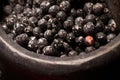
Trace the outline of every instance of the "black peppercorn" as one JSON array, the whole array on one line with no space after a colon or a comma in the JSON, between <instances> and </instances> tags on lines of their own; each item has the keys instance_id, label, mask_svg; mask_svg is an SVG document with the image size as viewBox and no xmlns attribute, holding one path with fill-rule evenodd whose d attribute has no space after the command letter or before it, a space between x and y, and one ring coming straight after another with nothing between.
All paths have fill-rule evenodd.
<instances>
[{"instance_id":1,"label":"black peppercorn","mask_svg":"<svg viewBox=\"0 0 120 80\"><path fill-rule=\"evenodd\" d=\"M104 30L105 26L103 22L101 21L97 21L96 23L95 30L96 32L100 32Z\"/></svg>"},{"instance_id":2,"label":"black peppercorn","mask_svg":"<svg viewBox=\"0 0 120 80\"><path fill-rule=\"evenodd\" d=\"M42 38L38 39L37 45L38 43L38 48L40 48L40 49L48 45L48 42L46 38Z\"/></svg>"},{"instance_id":3,"label":"black peppercorn","mask_svg":"<svg viewBox=\"0 0 120 80\"><path fill-rule=\"evenodd\" d=\"M94 33L95 31L95 26L92 22L88 22L88 23L84 25L83 30L85 34L90 35Z\"/></svg>"},{"instance_id":4,"label":"black peppercorn","mask_svg":"<svg viewBox=\"0 0 120 80\"><path fill-rule=\"evenodd\" d=\"M33 33L32 34L33 30L33 27L29 26L27 26L26 28L25 26L24 32L28 34L30 37Z\"/></svg>"},{"instance_id":5,"label":"black peppercorn","mask_svg":"<svg viewBox=\"0 0 120 80\"><path fill-rule=\"evenodd\" d=\"M65 21L65 20L67 17L66 13L63 11L59 11L56 16L61 22Z\"/></svg>"},{"instance_id":6,"label":"black peppercorn","mask_svg":"<svg viewBox=\"0 0 120 80\"><path fill-rule=\"evenodd\" d=\"M67 32L65 30L61 29L58 33L58 36L63 39L65 39L67 35Z\"/></svg>"},{"instance_id":7,"label":"black peppercorn","mask_svg":"<svg viewBox=\"0 0 120 80\"><path fill-rule=\"evenodd\" d=\"M85 20L81 17L77 17L75 20L75 24L79 25L83 25L85 22Z\"/></svg>"},{"instance_id":8,"label":"black peppercorn","mask_svg":"<svg viewBox=\"0 0 120 80\"><path fill-rule=\"evenodd\" d=\"M33 35L37 37L39 37L41 32L41 31L40 27L37 27L33 28Z\"/></svg>"},{"instance_id":9,"label":"black peppercorn","mask_svg":"<svg viewBox=\"0 0 120 80\"><path fill-rule=\"evenodd\" d=\"M112 32L118 31L116 30L117 28L117 26L114 20L112 19L110 19L108 23L108 28L109 26Z\"/></svg>"},{"instance_id":10,"label":"black peppercorn","mask_svg":"<svg viewBox=\"0 0 120 80\"><path fill-rule=\"evenodd\" d=\"M100 32L96 34L96 37L97 41L101 43L101 44L105 44L107 40L106 36L107 35L102 32Z\"/></svg>"},{"instance_id":11,"label":"black peppercorn","mask_svg":"<svg viewBox=\"0 0 120 80\"><path fill-rule=\"evenodd\" d=\"M5 5L4 12L9 15L11 12L12 14L12 7L9 5L7 5L6 7Z\"/></svg>"},{"instance_id":12,"label":"black peppercorn","mask_svg":"<svg viewBox=\"0 0 120 80\"><path fill-rule=\"evenodd\" d=\"M38 26L42 29L46 29L47 27L47 19L46 21L43 17L43 19L40 19L38 22Z\"/></svg>"},{"instance_id":13,"label":"black peppercorn","mask_svg":"<svg viewBox=\"0 0 120 80\"><path fill-rule=\"evenodd\" d=\"M58 5L54 5L50 7L48 12L53 16L55 16L60 9Z\"/></svg>"},{"instance_id":14,"label":"black peppercorn","mask_svg":"<svg viewBox=\"0 0 120 80\"><path fill-rule=\"evenodd\" d=\"M21 34L17 36L16 35L15 41L22 46L26 46L27 42L28 44L29 39L28 35L24 33L22 34Z\"/></svg>"},{"instance_id":15,"label":"black peppercorn","mask_svg":"<svg viewBox=\"0 0 120 80\"><path fill-rule=\"evenodd\" d=\"M70 2L68 1L62 1L60 4L60 9L64 11L66 11L70 10Z\"/></svg>"},{"instance_id":16,"label":"black peppercorn","mask_svg":"<svg viewBox=\"0 0 120 80\"><path fill-rule=\"evenodd\" d=\"M115 38L117 36L113 33L111 33L107 35L107 42L109 42Z\"/></svg>"},{"instance_id":17,"label":"black peppercorn","mask_svg":"<svg viewBox=\"0 0 120 80\"><path fill-rule=\"evenodd\" d=\"M95 18L96 18L94 14L88 14L85 18L86 23L87 22L91 22L95 23Z\"/></svg>"},{"instance_id":18,"label":"black peppercorn","mask_svg":"<svg viewBox=\"0 0 120 80\"><path fill-rule=\"evenodd\" d=\"M93 3L89 2L87 4L86 2L83 8L83 10L87 13L85 14L90 14L92 12L93 8Z\"/></svg>"},{"instance_id":19,"label":"black peppercorn","mask_svg":"<svg viewBox=\"0 0 120 80\"><path fill-rule=\"evenodd\" d=\"M10 30L6 24L2 24L1 26L4 30L6 33L10 33L11 30Z\"/></svg>"},{"instance_id":20,"label":"black peppercorn","mask_svg":"<svg viewBox=\"0 0 120 80\"><path fill-rule=\"evenodd\" d=\"M20 34L24 32L25 27L26 26L21 23L18 22L14 24L14 29L16 34Z\"/></svg>"},{"instance_id":21,"label":"black peppercorn","mask_svg":"<svg viewBox=\"0 0 120 80\"><path fill-rule=\"evenodd\" d=\"M30 37L30 39L28 43L28 49L34 51L36 51L38 46L37 44L37 40L36 37Z\"/></svg>"},{"instance_id":22,"label":"black peppercorn","mask_svg":"<svg viewBox=\"0 0 120 80\"><path fill-rule=\"evenodd\" d=\"M75 41L76 42L78 46L82 47L84 45L85 41L84 37L82 36L80 36L76 38Z\"/></svg>"},{"instance_id":23,"label":"black peppercorn","mask_svg":"<svg viewBox=\"0 0 120 80\"><path fill-rule=\"evenodd\" d=\"M83 30L82 26L80 25L74 25L72 29L72 31L76 36L80 36L82 34Z\"/></svg>"},{"instance_id":24,"label":"black peppercorn","mask_svg":"<svg viewBox=\"0 0 120 80\"><path fill-rule=\"evenodd\" d=\"M77 15L81 17L84 17L85 15L84 11L82 10L84 9L78 9L77 11Z\"/></svg>"},{"instance_id":25,"label":"black peppercorn","mask_svg":"<svg viewBox=\"0 0 120 80\"><path fill-rule=\"evenodd\" d=\"M93 5L93 10L96 15L98 15L99 13L99 16L102 12L103 14L104 9L104 5L101 3L97 3Z\"/></svg>"},{"instance_id":26,"label":"black peppercorn","mask_svg":"<svg viewBox=\"0 0 120 80\"><path fill-rule=\"evenodd\" d=\"M70 51L68 55L69 56L76 56L78 53L75 51Z\"/></svg>"},{"instance_id":27,"label":"black peppercorn","mask_svg":"<svg viewBox=\"0 0 120 80\"><path fill-rule=\"evenodd\" d=\"M61 39L54 39L52 45L55 49L60 50L63 48L63 40Z\"/></svg>"},{"instance_id":28,"label":"black peppercorn","mask_svg":"<svg viewBox=\"0 0 120 80\"><path fill-rule=\"evenodd\" d=\"M75 35L72 33L68 33L66 39L69 43L70 43L74 42L75 38Z\"/></svg>"},{"instance_id":29,"label":"black peppercorn","mask_svg":"<svg viewBox=\"0 0 120 80\"><path fill-rule=\"evenodd\" d=\"M30 17L28 20L29 24L33 25L37 23L38 21L36 17Z\"/></svg>"},{"instance_id":30,"label":"black peppercorn","mask_svg":"<svg viewBox=\"0 0 120 80\"><path fill-rule=\"evenodd\" d=\"M40 8L45 12L47 12L48 11L50 6L51 6L51 3L49 1L43 0L44 1L40 4Z\"/></svg>"},{"instance_id":31,"label":"black peppercorn","mask_svg":"<svg viewBox=\"0 0 120 80\"><path fill-rule=\"evenodd\" d=\"M67 42L63 42L63 47L65 52L68 52L72 50L72 48Z\"/></svg>"},{"instance_id":32,"label":"black peppercorn","mask_svg":"<svg viewBox=\"0 0 120 80\"><path fill-rule=\"evenodd\" d=\"M64 29L68 32L72 31L72 27L74 24L72 20L67 20L65 21L64 21L63 25Z\"/></svg>"},{"instance_id":33,"label":"black peppercorn","mask_svg":"<svg viewBox=\"0 0 120 80\"><path fill-rule=\"evenodd\" d=\"M53 39L54 37L54 33L53 35L52 30L46 30L44 33L44 37L49 40L49 39Z\"/></svg>"},{"instance_id":34,"label":"black peppercorn","mask_svg":"<svg viewBox=\"0 0 120 80\"><path fill-rule=\"evenodd\" d=\"M77 10L73 8L72 8L70 12L71 14L70 15L74 17L77 17Z\"/></svg>"},{"instance_id":35,"label":"black peppercorn","mask_svg":"<svg viewBox=\"0 0 120 80\"><path fill-rule=\"evenodd\" d=\"M43 48L43 51L44 55L53 56L57 55L55 54L55 50L54 47L50 46L47 46Z\"/></svg>"},{"instance_id":36,"label":"black peppercorn","mask_svg":"<svg viewBox=\"0 0 120 80\"><path fill-rule=\"evenodd\" d=\"M90 47L86 47L85 52L88 53L94 51L96 49L92 46L88 46Z\"/></svg>"},{"instance_id":37,"label":"black peppercorn","mask_svg":"<svg viewBox=\"0 0 120 80\"><path fill-rule=\"evenodd\" d=\"M23 10L23 6L19 4L16 4L15 9L16 14L17 13L21 13Z\"/></svg>"}]
</instances>

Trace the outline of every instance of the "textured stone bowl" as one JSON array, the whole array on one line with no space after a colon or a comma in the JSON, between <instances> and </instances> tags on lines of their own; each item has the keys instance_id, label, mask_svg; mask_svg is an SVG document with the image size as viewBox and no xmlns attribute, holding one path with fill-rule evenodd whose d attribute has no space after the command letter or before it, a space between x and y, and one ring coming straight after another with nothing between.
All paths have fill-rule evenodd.
<instances>
[{"instance_id":1,"label":"textured stone bowl","mask_svg":"<svg viewBox=\"0 0 120 80\"><path fill-rule=\"evenodd\" d=\"M41 55L36 54L25 49L20 46L8 38L6 33L0 28L0 58L9 66L11 66L17 70L23 72L32 74L49 75L60 75L71 74L75 72L79 72L103 65L104 65L109 62L117 58L120 54L120 35L119 35L112 41L108 44L86 55L80 56L79 55L74 57L70 57L60 58L52 57ZM117 26L120 27L120 0L106 0L106 4L107 3L109 7L112 12L112 14L117 23Z\"/></svg>"}]
</instances>

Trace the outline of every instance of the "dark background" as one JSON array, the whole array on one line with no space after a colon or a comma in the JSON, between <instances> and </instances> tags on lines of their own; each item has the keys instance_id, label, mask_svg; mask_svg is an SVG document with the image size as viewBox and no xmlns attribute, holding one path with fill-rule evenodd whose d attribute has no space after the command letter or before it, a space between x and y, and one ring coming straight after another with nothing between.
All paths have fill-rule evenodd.
<instances>
[{"instance_id":1,"label":"dark background","mask_svg":"<svg viewBox=\"0 0 120 80\"><path fill-rule=\"evenodd\" d=\"M84 74L85 73L81 74L77 74L77 76L75 73L75 76L65 77L67 76L57 78L55 77L50 77L52 78L45 77L43 78L42 76L38 78L37 80L116 80L120 80L120 75L119 77L120 71L120 59L118 59L104 66L100 67L99 68L94 70L94 69L88 71ZM12 71L9 67L8 65L7 67L4 65L3 64L1 61L0 67L1 71L0 70L0 75L1 79L0 80L35 80L37 79L33 79L32 79L28 76L24 76L21 74L20 74L17 72Z\"/></svg>"}]
</instances>

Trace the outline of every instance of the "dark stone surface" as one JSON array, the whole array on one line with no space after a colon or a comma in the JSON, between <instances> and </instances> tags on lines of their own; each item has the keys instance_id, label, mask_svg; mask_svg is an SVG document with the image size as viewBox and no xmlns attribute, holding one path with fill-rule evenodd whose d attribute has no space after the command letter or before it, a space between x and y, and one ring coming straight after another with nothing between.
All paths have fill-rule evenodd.
<instances>
[{"instance_id":1,"label":"dark stone surface","mask_svg":"<svg viewBox=\"0 0 120 80\"><path fill-rule=\"evenodd\" d=\"M56 78L57 77L49 77L43 76L45 77L41 76L40 77L36 79L32 79L27 76L20 75L19 73L16 73L12 71L7 67L7 68L4 66L0 64L0 68L3 72L2 74L2 78L0 78L0 80L118 80L120 79L119 75L120 69L120 59L117 60L111 63L106 66L104 66L96 70L92 70L90 71L85 74L77 74L77 78L76 76L74 77L75 76L67 77L68 76Z\"/></svg>"}]
</instances>

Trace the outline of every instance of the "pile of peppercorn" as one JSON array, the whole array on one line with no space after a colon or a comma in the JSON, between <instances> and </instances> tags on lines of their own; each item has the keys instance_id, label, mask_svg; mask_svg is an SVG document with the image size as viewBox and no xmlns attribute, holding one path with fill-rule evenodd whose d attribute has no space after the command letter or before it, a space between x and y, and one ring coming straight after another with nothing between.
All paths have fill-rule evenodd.
<instances>
[{"instance_id":1,"label":"pile of peppercorn","mask_svg":"<svg viewBox=\"0 0 120 80\"><path fill-rule=\"evenodd\" d=\"M104 45L108 43L113 39L115 38L118 33L118 29L116 25L116 23L112 17L110 12L106 4L103 0L91 0L87 1L83 0L85 2L81 2L81 0L9 0L9 4L4 7L4 11L7 16L6 15L4 19L1 24L1 25L10 38L11 38L17 43L23 47L38 54L43 54L45 55L58 57L73 56L81 54L85 54L95 50Z\"/></svg>"}]
</instances>

